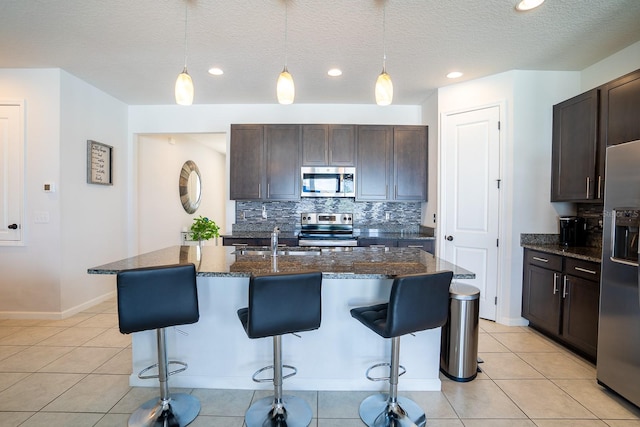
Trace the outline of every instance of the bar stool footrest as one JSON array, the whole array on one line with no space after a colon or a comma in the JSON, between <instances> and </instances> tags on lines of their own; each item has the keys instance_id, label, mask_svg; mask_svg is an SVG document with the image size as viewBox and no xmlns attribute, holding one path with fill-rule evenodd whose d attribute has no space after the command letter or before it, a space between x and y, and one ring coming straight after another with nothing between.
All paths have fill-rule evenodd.
<instances>
[{"instance_id":1,"label":"bar stool footrest","mask_svg":"<svg viewBox=\"0 0 640 427\"><path fill-rule=\"evenodd\" d=\"M257 378L258 375L267 370L273 370L275 365L270 365L257 370L252 376L252 380L258 383L269 382L273 382L273 378ZM291 377L297 374L297 370L294 366L288 365L282 365L283 369L289 369L294 371L286 375L283 375L282 380L286 379Z\"/></svg>"},{"instance_id":2,"label":"bar stool footrest","mask_svg":"<svg viewBox=\"0 0 640 427\"><path fill-rule=\"evenodd\" d=\"M367 370L365 374L367 379L371 381L383 381L390 380L390 376L382 377L371 377L369 373L370 373L370 371L376 368L386 366L386 367L390 367L392 365L388 362L383 362L385 363L380 363L370 366ZM398 376L402 376L406 373L406 369L403 365L399 365L400 372L399 372Z\"/></svg>"},{"instance_id":3,"label":"bar stool footrest","mask_svg":"<svg viewBox=\"0 0 640 427\"><path fill-rule=\"evenodd\" d=\"M159 374L149 375L143 375L147 372L153 369L158 369L158 364L156 363L145 368L141 370L138 374L138 379L155 379L159 378ZM167 377L184 371L188 368L188 364L183 362L177 361L170 361L166 364L171 365L179 365L183 368L179 368L172 371L167 371Z\"/></svg>"}]
</instances>

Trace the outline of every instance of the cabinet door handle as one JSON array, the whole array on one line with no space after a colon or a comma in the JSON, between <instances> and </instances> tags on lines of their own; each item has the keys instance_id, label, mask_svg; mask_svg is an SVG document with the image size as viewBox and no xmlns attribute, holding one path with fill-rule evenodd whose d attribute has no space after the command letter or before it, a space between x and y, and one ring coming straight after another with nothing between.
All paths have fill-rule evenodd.
<instances>
[{"instance_id":1,"label":"cabinet door handle","mask_svg":"<svg viewBox=\"0 0 640 427\"><path fill-rule=\"evenodd\" d=\"M267 196L265 197L269 198L270 196L270 183L268 183L267 186Z\"/></svg>"},{"instance_id":2,"label":"cabinet door handle","mask_svg":"<svg viewBox=\"0 0 640 427\"><path fill-rule=\"evenodd\" d=\"M533 259L540 262L548 263L549 261L550 260L546 259L534 256Z\"/></svg>"},{"instance_id":3,"label":"cabinet door handle","mask_svg":"<svg viewBox=\"0 0 640 427\"><path fill-rule=\"evenodd\" d=\"M586 199L589 199L590 197L590 178L588 175L586 178Z\"/></svg>"},{"instance_id":4,"label":"cabinet door handle","mask_svg":"<svg viewBox=\"0 0 640 427\"><path fill-rule=\"evenodd\" d=\"M557 280L558 282L559 275L558 273L554 273L554 284L553 295L555 295L558 291L558 285Z\"/></svg>"},{"instance_id":5,"label":"cabinet door handle","mask_svg":"<svg viewBox=\"0 0 640 427\"><path fill-rule=\"evenodd\" d=\"M602 189L602 177L600 174L598 177L597 196L597 198L602 198L601 187Z\"/></svg>"},{"instance_id":6,"label":"cabinet door handle","mask_svg":"<svg viewBox=\"0 0 640 427\"><path fill-rule=\"evenodd\" d=\"M387 247L383 244L373 244L369 246L372 248L383 248Z\"/></svg>"},{"instance_id":7,"label":"cabinet door handle","mask_svg":"<svg viewBox=\"0 0 640 427\"><path fill-rule=\"evenodd\" d=\"M574 267L575 270L591 274L596 275L597 273L597 271L595 271L579 267Z\"/></svg>"},{"instance_id":8,"label":"cabinet door handle","mask_svg":"<svg viewBox=\"0 0 640 427\"><path fill-rule=\"evenodd\" d=\"M245 247L249 245L246 243L233 243L232 246L237 247Z\"/></svg>"},{"instance_id":9,"label":"cabinet door handle","mask_svg":"<svg viewBox=\"0 0 640 427\"><path fill-rule=\"evenodd\" d=\"M419 249L423 248L423 245L409 245L406 247L411 248L421 248Z\"/></svg>"},{"instance_id":10,"label":"cabinet door handle","mask_svg":"<svg viewBox=\"0 0 640 427\"><path fill-rule=\"evenodd\" d=\"M259 182L258 187L258 198L261 198L261 185Z\"/></svg>"},{"instance_id":11,"label":"cabinet door handle","mask_svg":"<svg viewBox=\"0 0 640 427\"><path fill-rule=\"evenodd\" d=\"M563 285L563 291L562 298L565 299L567 295L567 284L568 280L567 276L564 276Z\"/></svg>"}]
</instances>

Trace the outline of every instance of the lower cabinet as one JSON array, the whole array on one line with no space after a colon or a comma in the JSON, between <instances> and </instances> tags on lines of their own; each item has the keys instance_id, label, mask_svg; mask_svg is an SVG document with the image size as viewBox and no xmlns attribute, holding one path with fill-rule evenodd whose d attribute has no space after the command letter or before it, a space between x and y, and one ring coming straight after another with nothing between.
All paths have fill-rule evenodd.
<instances>
[{"instance_id":1,"label":"lower cabinet","mask_svg":"<svg viewBox=\"0 0 640 427\"><path fill-rule=\"evenodd\" d=\"M405 247L421 249L432 254L434 253L434 240L420 239L399 239L389 238L369 237L358 239L358 246L363 247Z\"/></svg>"},{"instance_id":2,"label":"lower cabinet","mask_svg":"<svg viewBox=\"0 0 640 427\"><path fill-rule=\"evenodd\" d=\"M251 238L229 237L223 237L223 246L270 246L271 243L270 238ZM289 246L294 247L298 246L298 238L279 238L278 243L279 246Z\"/></svg>"},{"instance_id":3,"label":"lower cabinet","mask_svg":"<svg viewBox=\"0 0 640 427\"><path fill-rule=\"evenodd\" d=\"M528 320L531 326L591 359L595 360L597 352L597 338L598 328L600 264L592 262L531 250L525 248L522 302L522 316Z\"/></svg>"}]
</instances>

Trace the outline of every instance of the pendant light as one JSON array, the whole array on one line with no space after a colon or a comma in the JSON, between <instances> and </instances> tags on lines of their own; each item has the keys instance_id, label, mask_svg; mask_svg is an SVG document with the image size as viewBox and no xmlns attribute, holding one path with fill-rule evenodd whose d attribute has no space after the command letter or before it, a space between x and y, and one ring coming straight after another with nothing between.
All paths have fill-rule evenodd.
<instances>
[{"instance_id":1,"label":"pendant light","mask_svg":"<svg viewBox=\"0 0 640 427\"><path fill-rule=\"evenodd\" d=\"M386 71L386 3L383 7L383 68L381 73L376 80L375 89L375 97L377 105L384 106L392 104L393 94L393 86L390 75Z\"/></svg>"},{"instance_id":2,"label":"pendant light","mask_svg":"<svg viewBox=\"0 0 640 427\"><path fill-rule=\"evenodd\" d=\"M193 105L194 89L193 82L187 71L187 23L188 1L185 0L185 18L184 59L184 66L183 70L178 77L175 84L175 95L176 103L180 105Z\"/></svg>"},{"instance_id":3,"label":"pendant light","mask_svg":"<svg viewBox=\"0 0 640 427\"><path fill-rule=\"evenodd\" d=\"M288 71L287 66L287 32L288 22L287 3L285 0L285 62L284 67L277 80L277 98L279 103L285 105L292 104L295 96L295 88L292 76Z\"/></svg>"}]
</instances>

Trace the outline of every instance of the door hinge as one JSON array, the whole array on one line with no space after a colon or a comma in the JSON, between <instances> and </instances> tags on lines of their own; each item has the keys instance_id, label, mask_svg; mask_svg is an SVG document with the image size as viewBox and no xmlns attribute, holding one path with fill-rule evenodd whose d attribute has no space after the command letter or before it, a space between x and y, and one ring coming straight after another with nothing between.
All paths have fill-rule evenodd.
<instances>
[{"instance_id":1,"label":"door hinge","mask_svg":"<svg viewBox=\"0 0 640 427\"><path fill-rule=\"evenodd\" d=\"M494 299L494 305L497 305L497 296L495 296Z\"/></svg>"},{"instance_id":2,"label":"door hinge","mask_svg":"<svg viewBox=\"0 0 640 427\"><path fill-rule=\"evenodd\" d=\"M501 122L499 121L497 122L498 126L498 130L501 130Z\"/></svg>"},{"instance_id":3,"label":"door hinge","mask_svg":"<svg viewBox=\"0 0 640 427\"><path fill-rule=\"evenodd\" d=\"M496 247L499 247L499 239L496 239Z\"/></svg>"},{"instance_id":4,"label":"door hinge","mask_svg":"<svg viewBox=\"0 0 640 427\"><path fill-rule=\"evenodd\" d=\"M496 180L497 184L497 188L500 189L501 181L501 179L498 179Z\"/></svg>"}]
</instances>

